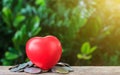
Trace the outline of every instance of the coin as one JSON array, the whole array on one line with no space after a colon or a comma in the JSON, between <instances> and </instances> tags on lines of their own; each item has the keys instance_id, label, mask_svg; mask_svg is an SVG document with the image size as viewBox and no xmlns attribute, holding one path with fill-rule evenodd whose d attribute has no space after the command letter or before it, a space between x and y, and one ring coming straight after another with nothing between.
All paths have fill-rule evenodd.
<instances>
[{"instance_id":1,"label":"coin","mask_svg":"<svg viewBox=\"0 0 120 75\"><path fill-rule=\"evenodd\" d=\"M55 65L57 66L71 66L69 64L61 62L60 62Z\"/></svg>"},{"instance_id":2,"label":"coin","mask_svg":"<svg viewBox=\"0 0 120 75\"><path fill-rule=\"evenodd\" d=\"M38 67L30 61L25 63L17 65L16 65L12 67L9 68L10 71L15 72L23 72L35 74L47 72L52 71L50 72L59 73L66 74L73 71L73 70L70 66L69 64L61 62L57 63L52 69L48 70L43 70Z\"/></svg>"},{"instance_id":3,"label":"coin","mask_svg":"<svg viewBox=\"0 0 120 75\"><path fill-rule=\"evenodd\" d=\"M10 68L9 70L12 72L16 72L20 69L16 68Z\"/></svg>"},{"instance_id":4,"label":"coin","mask_svg":"<svg viewBox=\"0 0 120 75\"><path fill-rule=\"evenodd\" d=\"M63 68L69 71L69 72L73 72L74 70L70 67L64 66Z\"/></svg>"},{"instance_id":5,"label":"coin","mask_svg":"<svg viewBox=\"0 0 120 75\"><path fill-rule=\"evenodd\" d=\"M69 73L69 71L63 67L59 66L55 66L50 70L53 72L65 74Z\"/></svg>"},{"instance_id":6,"label":"coin","mask_svg":"<svg viewBox=\"0 0 120 75\"><path fill-rule=\"evenodd\" d=\"M30 61L29 63L25 63L17 65L8 69L11 71L14 72L21 72L25 70L22 70L30 64Z\"/></svg>"},{"instance_id":7,"label":"coin","mask_svg":"<svg viewBox=\"0 0 120 75\"><path fill-rule=\"evenodd\" d=\"M27 63L22 63L24 64L21 64L17 67L20 69L22 69L26 67L27 65Z\"/></svg>"},{"instance_id":8,"label":"coin","mask_svg":"<svg viewBox=\"0 0 120 75\"><path fill-rule=\"evenodd\" d=\"M24 72L36 74L41 73L43 71L39 68L33 67L29 67L28 69L28 67L24 69Z\"/></svg>"},{"instance_id":9,"label":"coin","mask_svg":"<svg viewBox=\"0 0 120 75\"><path fill-rule=\"evenodd\" d=\"M42 70L43 73L50 71L48 70Z\"/></svg>"},{"instance_id":10,"label":"coin","mask_svg":"<svg viewBox=\"0 0 120 75\"><path fill-rule=\"evenodd\" d=\"M28 67L34 66L34 64L30 61L28 62L27 63Z\"/></svg>"}]
</instances>

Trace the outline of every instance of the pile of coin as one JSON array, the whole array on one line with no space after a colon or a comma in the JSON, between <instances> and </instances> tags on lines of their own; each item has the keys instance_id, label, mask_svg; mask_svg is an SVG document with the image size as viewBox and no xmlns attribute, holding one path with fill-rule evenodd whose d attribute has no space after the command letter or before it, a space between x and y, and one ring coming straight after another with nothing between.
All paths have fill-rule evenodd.
<instances>
[{"instance_id":1,"label":"pile of coin","mask_svg":"<svg viewBox=\"0 0 120 75\"><path fill-rule=\"evenodd\" d=\"M15 72L23 72L37 74L47 72L61 73L64 74L71 72L73 72L73 70L70 66L69 64L61 62L57 63L54 67L49 70L43 70L38 67L30 61L29 62L17 65L14 66L9 68L10 71Z\"/></svg>"}]
</instances>

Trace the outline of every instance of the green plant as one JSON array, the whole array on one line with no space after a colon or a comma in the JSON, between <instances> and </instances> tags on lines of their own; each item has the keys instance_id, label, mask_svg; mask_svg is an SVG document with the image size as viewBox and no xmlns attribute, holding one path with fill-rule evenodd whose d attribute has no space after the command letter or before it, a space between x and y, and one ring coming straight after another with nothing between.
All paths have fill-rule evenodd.
<instances>
[{"instance_id":1,"label":"green plant","mask_svg":"<svg viewBox=\"0 0 120 75\"><path fill-rule=\"evenodd\" d=\"M23 5L23 0L19 0L16 2L18 4L15 8L14 6L12 10L11 8L13 3L15 3L15 2L16 1L11 1L10 4L11 6L4 5L4 7L2 9L2 18L6 28L7 28L8 31L4 31L7 32L9 31L9 34L12 34L10 38L11 40L11 46L10 44L5 52L5 53L4 57L1 60L2 64L5 65L12 65L17 63L24 62L26 60L25 49L25 45L27 40L31 37L38 35L38 34L41 30L40 23L40 17L38 17L38 15L34 13L33 12L33 11L36 12L36 10L34 10L34 8L30 3L25 5ZM19 10L19 12L16 12L16 10ZM3 0L3 4L5 4L4 2Z\"/></svg>"},{"instance_id":2,"label":"green plant","mask_svg":"<svg viewBox=\"0 0 120 75\"><path fill-rule=\"evenodd\" d=\"M95 46L91 47L89 42L84 42L86 43L83 43L81 48L80 51L82 52L77 54L77 58L80 59L88 60L92 58L92 54L97 48L97 46Z\"/></svg>"}]
</instances>

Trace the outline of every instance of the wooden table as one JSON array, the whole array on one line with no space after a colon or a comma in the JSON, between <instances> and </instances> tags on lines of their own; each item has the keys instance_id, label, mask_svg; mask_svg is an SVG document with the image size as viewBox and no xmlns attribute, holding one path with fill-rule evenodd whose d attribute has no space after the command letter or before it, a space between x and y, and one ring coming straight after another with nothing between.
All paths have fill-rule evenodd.
<instances>
[{"instance_id":1,"label":"wooden table","mask_svg":"<svg viewBox=\"0 0 120 75\"><path fill-rule=\"evenodd\" d=\"M21 72L17 73L19 72L11 72L7 69L11 66L0 66L0 75L120 75L120 66L73 66L74 72L70 72L69 74L65 74L51 73L46 73L36 74L32 74Z\"/></svg>"}]
</instances>

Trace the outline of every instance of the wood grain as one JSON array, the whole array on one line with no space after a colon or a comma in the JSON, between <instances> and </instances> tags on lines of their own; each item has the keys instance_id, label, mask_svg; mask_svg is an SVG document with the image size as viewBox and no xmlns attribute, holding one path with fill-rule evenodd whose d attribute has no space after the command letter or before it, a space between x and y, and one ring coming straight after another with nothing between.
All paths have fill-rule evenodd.
<instances>
[{"instance_id":1,"label":"wood grain","mask_svg":"<svg viewBox=\"0 0 120 75\"><path fill-rule=\"evenodd\" d=\"M65 74L51 73L46 73L36 74L32 74L21 72L11 72L7 69L11 66L0 66L0 75L120 75L120 66L75 66L71 67L74 69L74 72L70 72L69 74Z\"/></svg>"}]
</instances>

